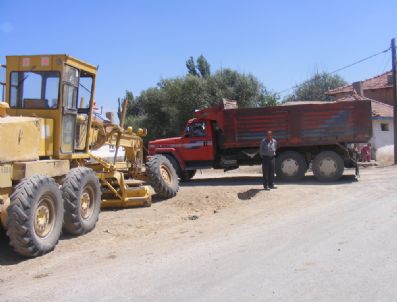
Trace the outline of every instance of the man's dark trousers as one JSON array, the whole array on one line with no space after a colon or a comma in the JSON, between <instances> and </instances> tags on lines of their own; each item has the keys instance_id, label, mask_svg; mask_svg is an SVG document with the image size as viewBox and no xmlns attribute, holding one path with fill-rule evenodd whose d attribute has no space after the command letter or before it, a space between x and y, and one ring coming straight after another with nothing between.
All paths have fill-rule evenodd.
<instances>
[{"instance_id":1,"label":"man's dark trousers","mask_svg":"<svg viewBox=\"0 0 397 302\"><path fill-rule=\"evenodd\" d=\"M267 187L271 187L270 188L274 186L274 181L275 161L275 157L273 156L264 156L262 159L262 164L263 180L263 184L265 188Z\"/></svg>"}]
</instances>

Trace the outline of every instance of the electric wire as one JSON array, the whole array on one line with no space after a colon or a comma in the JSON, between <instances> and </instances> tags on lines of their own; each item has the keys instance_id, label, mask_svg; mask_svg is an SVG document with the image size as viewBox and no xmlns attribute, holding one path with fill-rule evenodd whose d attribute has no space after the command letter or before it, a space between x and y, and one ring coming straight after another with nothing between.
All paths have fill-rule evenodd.
<instances>
[{"instance_id":1,"label":"electric wire","mask_svg":"<svg viewBox=\"0 0 397 302\"><path fill-rule=\"evenodd\" d=\"M390 51L391 48L390 47L386 49L369 56L354 62L337 69L331 72L328 73L330 74L334 74L351 67L366 61L371 59L382 54L387 52ZM277 92L277 94L281 94L288 91L292 89L295 89L303 85L304 82L300 84L292 86L286 89L280 90L282 91Z\"/></svg>"}]
</instances>

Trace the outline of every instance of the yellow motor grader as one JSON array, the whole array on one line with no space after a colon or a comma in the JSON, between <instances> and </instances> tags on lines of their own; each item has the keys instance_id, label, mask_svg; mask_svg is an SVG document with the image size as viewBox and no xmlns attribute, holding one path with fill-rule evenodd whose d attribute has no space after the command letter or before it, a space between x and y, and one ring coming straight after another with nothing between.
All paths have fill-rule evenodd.
<instances>
[{"instance_id":1,"label":"yellow motor grader","mask_svg":"<svg viewBox=\"0 0 397 302\"><path fill-rule=\"evenodd\" d=\"M114 124L94 113L94 93L97 68L91 65L67 55L35 55L31 56L7 56L5 65L0 66L5 69L6 80L2 84L3 90L0 108L0 220L15 251L23 256L34 257L51 251L57 243L62 231L76 235L81 235L90 231L95 227L101 207L151 206L151 189L145 183L150 184L158 195L164 198L169 198L175 196L179 188L177 175L171 163L163 156L149 157L144 163L143 144L142 137L147 134L146 129L139 129L135 132L130 128L125 129L124 124L127 102L124 102L119 125ZM91 152L107 145L114 147L114 160L106 160ZM116 153L121 149L125 152L122 161Z\"/></svg>"}]
</instances>

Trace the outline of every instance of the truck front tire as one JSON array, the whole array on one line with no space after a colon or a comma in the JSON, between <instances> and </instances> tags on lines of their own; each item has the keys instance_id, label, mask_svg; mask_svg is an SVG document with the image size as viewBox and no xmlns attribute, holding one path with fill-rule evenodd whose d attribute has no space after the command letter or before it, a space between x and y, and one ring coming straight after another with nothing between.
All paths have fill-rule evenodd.
<instances>
[{"instance_id":1,"label":"truck front tire","mask_svg":"<svg viewBox=\"0 0 397 302\"><path fill-rule=\"evenodd\" d=\"M52 178L42 175L34 175L32 177L22 180L15 188L10 197L10 205L8 208L8 225L7 234L10 239L10 243L14 250L21 255L28 257L35 257L46 253L54 249L58 241L61 234L64 210L61 192L57 183Z\"/></svg>"},{"instance_id":2,"label":"truck front tire","mask_svg":"<svg viewBox=\"0 0 397 302\"><path fill-rule=\"evenodd\" d=\"M316 156L313 161L312 167L314 175L319 181L326 182L335 181L339 179L342 175L344 171L344 162L341 156L337 153L333 151L323 151Z\"/></svg>"},{"instance_id":3,"label":"truck front tire","mask_svg":"<svg viewBox=\"0 0 397 302\"><path fill-rule=\"evenodd\" d=\"M182 172L181 180L184 181L188 181L192 179L195 175L196 174L196 170L186 170Z\"/></svg>"},{"instance_id":4,"label":"truck front tire","mask_svg":"<svg viewBox=\"0 0 397 302\"><path fill-rule=\"evenodd\" d=\"M276 159L276 166L275 168L277 176L282 180L287 181L297 181L301 180L304 176L307 170L307 164L302 154L294 151L285 151L278 155Z\"/></svg>"},{"instance_id":5,"label":"truck front tire","mask_svg":"<svg viewBox=\"0 0 397 302\"><path fill-rule=\"evenodd\" d=\"M174 197L177 193L179 189L179 185L178 178L177 174L172 164L165 156L159 154L151 157L149 159L146 163L146 172L149 179L149 182L157 194L161 197L165 198L169 198Z\"/></svg>"}]
</instances>

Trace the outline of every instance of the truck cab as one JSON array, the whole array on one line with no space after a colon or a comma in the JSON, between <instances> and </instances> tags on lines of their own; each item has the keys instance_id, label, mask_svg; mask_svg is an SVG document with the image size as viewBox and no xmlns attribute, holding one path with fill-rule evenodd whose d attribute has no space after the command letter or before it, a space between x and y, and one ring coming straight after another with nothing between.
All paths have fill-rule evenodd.
<instances>
[{"instance_id":1,"label":"truck cab","mask_svg":"<svg viewBox=\"0 0 397 302\"><path fill-rule=\"evenodd\" d=\"M208 168L213 167L213 165L216 153L216 131L211 120L199 118L193 118L188 121L184 131L180 137L175 137L150 141L148 147L149 151L149 155L162 154L166 156L173 164L178 174L181 179L187 179L192 177L197 169Z\"/></svg>"}]
</instances>

